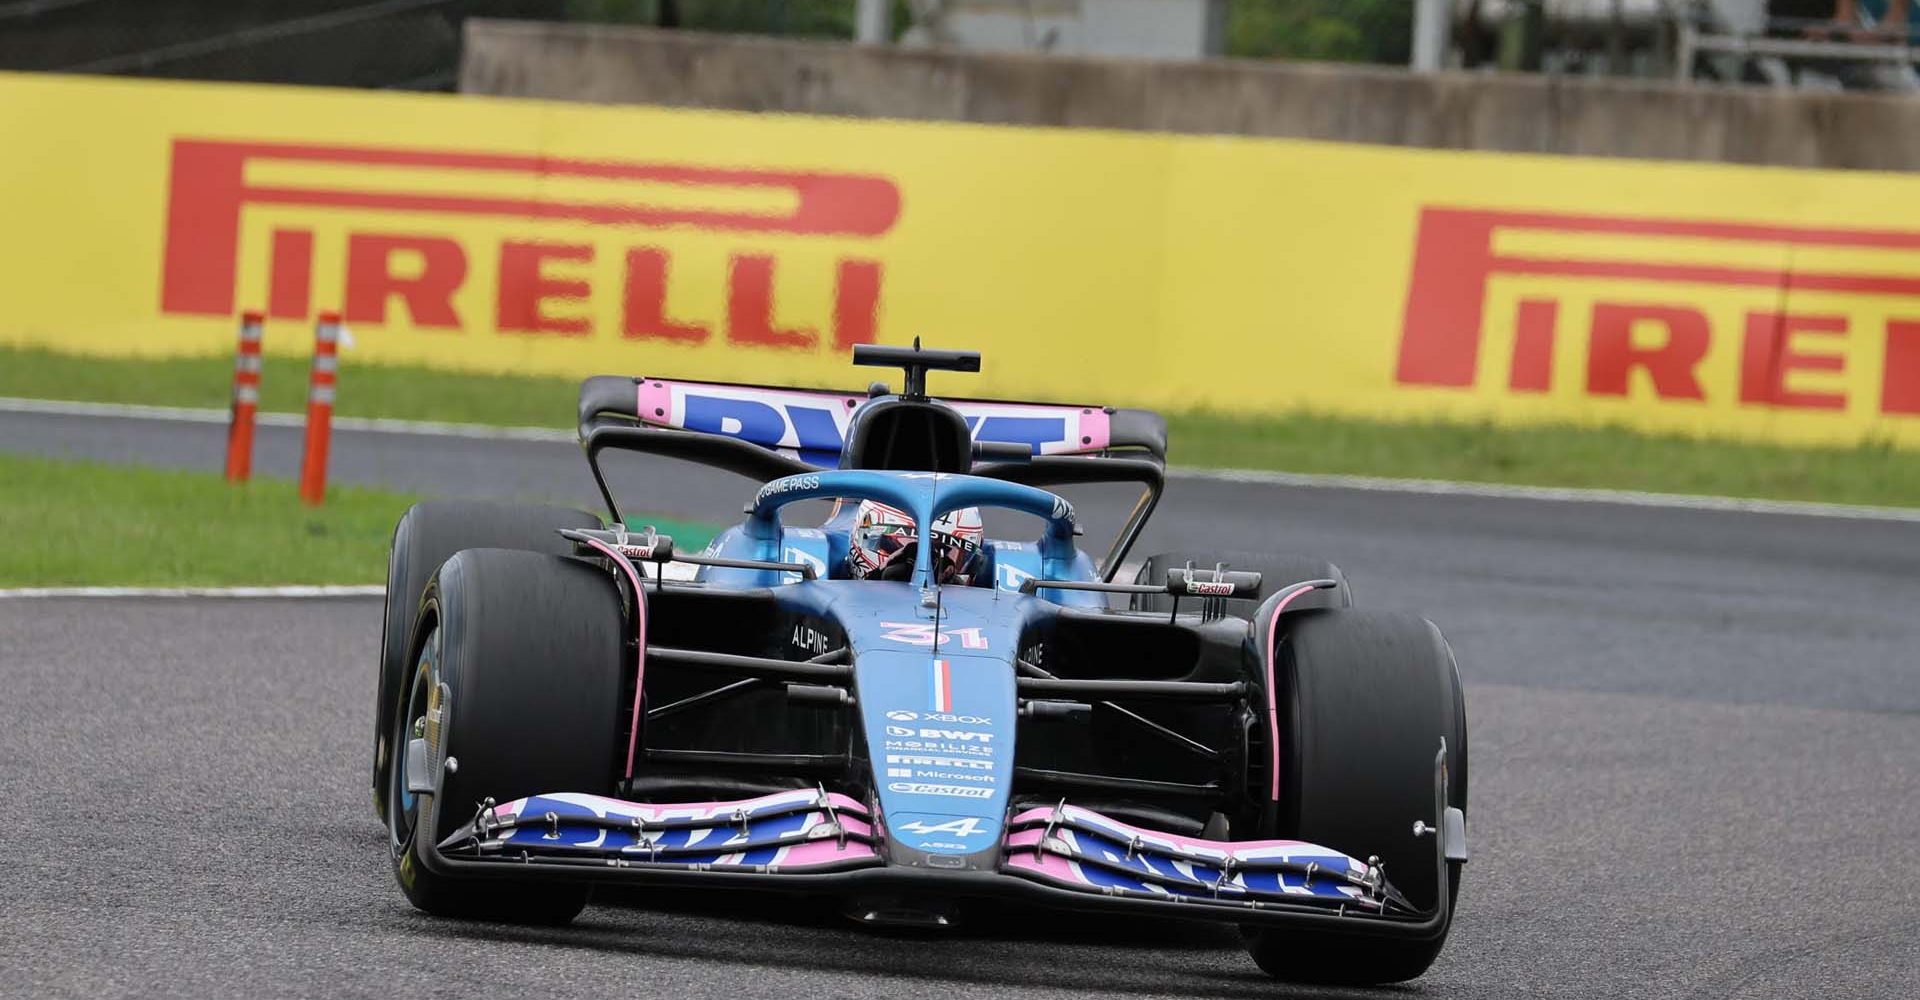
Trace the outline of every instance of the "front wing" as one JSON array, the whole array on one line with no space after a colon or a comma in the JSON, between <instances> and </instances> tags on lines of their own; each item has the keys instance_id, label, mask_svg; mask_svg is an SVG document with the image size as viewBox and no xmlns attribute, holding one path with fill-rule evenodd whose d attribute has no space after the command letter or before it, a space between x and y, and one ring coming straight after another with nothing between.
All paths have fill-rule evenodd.
<instances>
[{"instance_id":1,"label":"front wing","mask_svg":"<svg viewBox=\"0 0 1920 1000\"><path fill-rule=\"evenodd\" d=\"M819 789L798 790L736 801L670 804L639 803L584 793L545 793L502 804L484 802L472 820L421 854L428 868L450 875L527 877L531 870L558 879L582 879L629 885L739 887L816 894L894 894L943 899L998 898L1072 909L1095 909L1272 926L1314 927L1371 936L1429 939L1443 932L1449 917L1446 891L1431 910L1419 911L1394 889L1381 865L1302 841L1214 841L1143 829L1068 803L1022 811L1009 818L995 871L955 870L890 864L884 857L885 826L857 799ZM1447 861L1464 855L1463 834L1447 819L1444 753L1436 761L1436 815L1442 828L1424 827L1435 841L1436 884L1445 886ZM433 829L438 795L428 799L425 829Z\"/></svg>"}]
</instances>

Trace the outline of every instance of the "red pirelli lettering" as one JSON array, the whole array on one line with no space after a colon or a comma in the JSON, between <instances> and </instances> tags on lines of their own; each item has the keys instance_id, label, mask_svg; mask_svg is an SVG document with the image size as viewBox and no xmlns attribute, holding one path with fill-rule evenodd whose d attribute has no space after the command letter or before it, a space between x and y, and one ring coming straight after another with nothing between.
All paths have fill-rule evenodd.
<instances>
[{"instance_id":1,"label":"red pirelli lettering","mask_svg":"<svg viewBox=\"0 0 1920 1000\"><path fill-rule=\"evenodd\" d=\"M640 247L628 250L622 329L623 336L635 339L653 339L692 344L703 343L710 337L710 330L703 324L674 320L667 315L666 299L670 257L665 250L655 247Z\"/></svg>"},{"instance_id":2,"label":"red pirelli lettering","mask_svg":"<svg viewBox=\"0 0 1920 1000\"><path fill-rule=\"evenodd\" d=\"M1794 408L1844 409L1846 399L1842 394L1790 390L1787 384L1790 373L1797 371L1842 372L1845 358L1837 354L1810 354L1796 349L1793 342L1796 334L1846 335L1848 324L1844 316L1810 316L1763 312L1748 314L1742 355L1740 397L1742 402Z\"/></svg>"},{"instance_id":3,"label":"red pirelli lettering","mask_svg":"<svg viewBox=\"0 0 1920 1000\"><path fill-rule=\"evenodd\" d=\"M590 245L526 242L506 242L500 247L496 326L501 331L529 333L553 333L572 337L589 333L591 322L584 314L553 314L548 308L548 302L584 304L591 292L589 282L581 277L570 277L560 274L560 264L588 265L593 261L594 251Z\"/></svg>"},{"instance_id":4,"label":"red pirelli lettering","mask_svg":"<svg viewBox=\"0 0 1920 1000\"><path fill-rule=\"evenodd\" d=\"M1633 371L1643 371L1661 398L1698 400L1706 397L1697 371L1714 338L1705 311L1686 301L1685 285L1760 289L1784 301L1797 291L1920 299L1920 279L1897 266L1854 272L1792 266L1793 248L1920 251L1920 232L1857 228L1431 207L1421 212L1394 376L1401 385L1468 388L1477 382L1490 281L1499 275L1627 281L1674 289L1673 297L1650 295L1639 303L1596 303L1589 333L1586 389L1591 395L1626 395ZM1763 311L1748 315L1742 336L1738 398L1742 404L1775 408L1844 409L1843 393L1799 388L1795 372L1839 374L1845 367L1842 353L1812 349L1822 339L1845 337L1850 324L1846 316L1810 316ZM1508 387L1513 392L1544 392L1550 387L1559 313L1556 300L1527 298L1518 303ZM1920 324L1897 317L1888 321L1881 411L1890 414L1920 414ZM1507 232L1648 237L1645 255L1629 256L1496 250L1496 235ZM1659 260L1661 238L1778 248L1778 267Z\"/></svg>"},{"instance_id":5,"label":"red pirelli lettering","mask_svg":"<svg viewBox=\"0 0 1920 1000\"><path fill-rule=\"evenodd\" d=\"M1882 412L1887 414L1920 416L1920 320L1890 320L1888 324L1882 391Z\"/></svg>"},{"instance_id":6,"label":"red pirelli lettering","mask_svg":"<svg viewBox=\"0 0 1920 1000\"><path fill-rule=\"evenodd\" d=\"M384 324L390 299L397 297L404 301L414 324L418 326L457 329L462 325L452 299L467 275L468 263L464 252L457 242L444 237L355 234L348 241L345 321ZM396 274L395 259L402 256L413 258L413 275Z\"/></svg>"},{"instance_id":7,"label":"red pirelli lettering","mask_svg":"<svg viewBox=\"0 0 1920 1000\"><path fill-rule=\"evenodd\" d=\"M1589 394L1627 396L1631 370L1643 369L1662 398L1700 400L1705 396L1695 370L1710 346L1711 336L1706 316L1697 310L1659 305L1599 303L1594 306L1587 386ZM1658 346L1635 345L1634 329L1658 328L1664 333Z\"/></svg>"},{"instance_id":8,"label":"red pirelli lettering","mask_svg":"<svg viewBox=\"0 0 1920 1000\"><path fill-rule=\"evenodd\" d=\"M885 177L854 173L770 170L562 158L493 153L189 139L177 139L173 145L161 290L163 313L230 316L234 306L241 219L245 207L269 205L579 222L601 225L656 228L685 227L734 233L876 237L890 230L900 215L899 188ZM783 207L768 211L649 203L645 199L597 201L451 194L436 189L434 176L423 174L419 190L403 191L297 186L248 182L247 166L260 163L379 167L524 176L535 184L545 178L578 178L665 185L682 192L764 192L777 196Z\"/></svg>"},{"instance_id":9,"label":"red pirelli lettering","mask_svg":"<svg viewBox=\"0 0 1920 1000\"><path fill-rule=\"evenodd\" d=\"M1558 314L1558 303L1552 300L1528 299L1519 303L1514 351L1509 377L1509 387L1516 392L1545 392L1550 389L1553 346Z\"/></svg>"},{"instance_id":10,"label":"red pirelli lettering","mask_svg":"<svg viewBox=\"0 0 1920 1000\"><path fill-rule=\"evenodd\" d=\"M304 230L275 229L272 237L271 276L268 313L275 318L302 319L310 313L313 239L312 232Z\"/></svg>"},{"instance_id":11,"label":"red pirelli lettering","mask_svg":"<svg viewBox=\"0 0 1920 1000\"><path fill-rule=\"evenodd\" d=\"M730 342L784 348L812 348L818 342L815 330L806 327L784 328L777 326L774 319L773 257L764 255L735 255L730 262L727 337Z\"/></svg>"}]
</instances>

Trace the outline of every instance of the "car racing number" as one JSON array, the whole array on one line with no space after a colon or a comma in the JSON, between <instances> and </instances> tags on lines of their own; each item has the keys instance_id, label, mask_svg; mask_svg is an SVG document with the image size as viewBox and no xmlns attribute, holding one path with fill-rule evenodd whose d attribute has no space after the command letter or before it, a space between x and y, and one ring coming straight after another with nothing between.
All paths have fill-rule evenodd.
<instances>
[{"instance_id":1,"label":"car racing number","mask_svg":"<svg viewBox=\"0 0 1920 1000\"><path fill-rule=\"evenodd\" d=\"M980 627L967 627L937 630L933 624L925 622L881 622L880 627L885 630L880 637L886 640L921 647L944 646L949 642L957 639L962 648L972 650L987 650L990 644Z\"/></svg>"}]
</instances>

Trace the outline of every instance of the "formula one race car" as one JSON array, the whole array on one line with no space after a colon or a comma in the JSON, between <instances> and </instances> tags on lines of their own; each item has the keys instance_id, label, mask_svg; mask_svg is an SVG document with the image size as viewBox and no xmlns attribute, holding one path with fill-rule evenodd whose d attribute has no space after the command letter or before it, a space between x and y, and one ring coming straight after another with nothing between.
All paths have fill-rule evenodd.
<instances>
[{"instance_id":1,"label":"formula one race car","mask_svg":"<svg viewBox=\"0 0 1920 1000\"><path fill-rule=\"evenodd\" d=\"M433 915L562 923L581 911L593 886L754 888L836 898L854 919L877 925L948 926L981 900L1239 924L1255 962L1277 978L1372 984L1420 976L1443 946L1466 856L1467 734L1457 666L1439 630L1419 617L1354 609L1343 575L1324 561L1269 557L1261 564L1177 553L1147 557L1128 581L1114 579L1164 489L1166 422L1146 410L929 399L928 370L979 371L978 353L923 350L858 346L854 363L904 368L904 387L849 394L601 375L581 386L579 435L608 507L608 519L566 509L430 501L403 515L392 542L377 713L374 788L403 893ZM697 553L625 521L601 464L608 448L697 461L763 481L738 522ZM1082 550L1076 506L1042 487L1137 483L1143 493L1099 562ZM1025 514L1037 538L987 539L980 509ZM821 524L787 525L794 512L833 505Z\"/></svg>"}]
</instances>

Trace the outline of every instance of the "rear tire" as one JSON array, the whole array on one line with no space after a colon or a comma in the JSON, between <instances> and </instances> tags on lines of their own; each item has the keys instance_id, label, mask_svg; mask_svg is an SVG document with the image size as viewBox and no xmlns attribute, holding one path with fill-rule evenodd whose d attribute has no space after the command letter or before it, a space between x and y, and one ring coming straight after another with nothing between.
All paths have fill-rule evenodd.
<instances>
[{"instance_id":1,"label":"rear tire","mask_svg":"<svg viewBox=\"0 0 1920 1000\"><path fill-rule=\"evenodd\" d=\"M469 501L432 501L415 504L398 520L393 537L388 571L380 669L376 699L376 725L372 782L377 816L387 819L388 792L385 781L392 749L389 741L402 683L415 665L413 639L423 592L433 574L456 552L470 548L518 549L560 556L572 554L572 544L556 533L561 528L600 528L602 520L587 512L554 506L528 506Z\"/></svg>"},{"instance_id":2,"label":"rear tire","mask_svg":"<svg viewBox=\"0 0 1920 1000\"><path fill-rule=\"evenodd\" d=\"M1449 864L1444 886L1436 884L1435 839L1411 834L1415 819L1434 824L1434 761L1442 738L1446 740L1449 806L1467 809L1467 736L1464 704L1453 653L1436 626L1416 616L1353 610L1289 612L1283 622L1276 671L1281 728L1281 795L1265 835L1300 839L1360 857L1379 855L1389 880L1416 908L1431 909L1442 891L1448 893L1449 915L1459 887L1460 865ZM1433 940L1414 941L1313 931L1254 930L1247 934L1248 950L1258 966L1277 978L1314 983L1356 985L1398 982L1421 976L1439 954L1449 929L1445 926ZM1264 640L1266 622L1257 622L1254 634Z\"/></svg>"},{"instance_id":3,"label":"rear tire","mask_svg":"<svg viewBox=\"0 0 1920 1000\"><path fill-rule=\"evenodd\" d=\"M1288 605L1289 610L1352 607L1352 593L1345 577L1339 567L1327 561L1303 557L1244 553L1204 553L1174 552L1154 555L1145 560L1136 576L1136 583L1162 587L1166 582L1168 568L1184 568L1189 562L1197 569L1211 570L1223 562L1230 570L1260 572L1262 576L1262 597L1255 599L1226 599L1227 615L1251 619L1266 597L1291 584L1314 579L1334 579L1339 585L1331 590L1316 590L1303 594ZM1132 604L1134 610L1169 612L1173 607L1173 596L1165 594L1136 595ZM1198 607L1191 598L1183 601L1190 609Z\"/></svg>"},{"instance_id":4,"label":"rear tire","mask_svg":"<svg viewBox=\"0 0 1920 1000\"><path fill-rule=\"evenodd\" d=\"M577 883L447 875L427 869L420 852L425 836L437 843L469 821L485 797L503 803L538 793L571 792L612 795L618 778L619 699L624 674L623 611L618 588L606 573L582 561L520 551L481 549L462 551L446 561L426 589L407 704L396 711L392 741L403 747L418 726L428 738L430 774L440 775L447 755L458 759L457 770L443 775L439 797L407 793L403 752L385 777L393 803L389 825L396 878L415 907L438 916L529 923L564 923L578 914L588 900L588 887ZM435 830L419 829L428 802L435 803ZM429 723L437 706L441 721L437 730Z\"/></svg>"}]
</instances>

